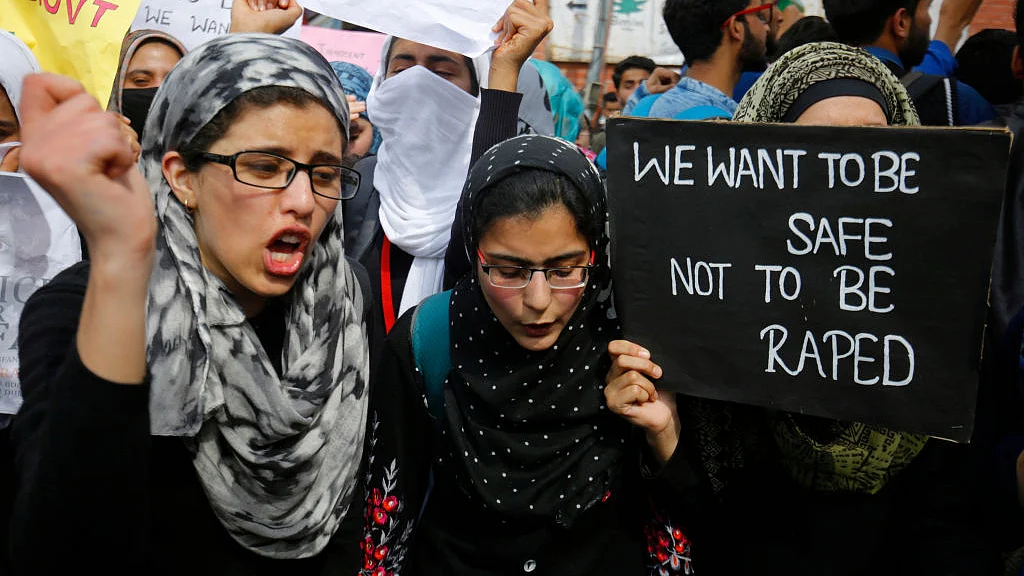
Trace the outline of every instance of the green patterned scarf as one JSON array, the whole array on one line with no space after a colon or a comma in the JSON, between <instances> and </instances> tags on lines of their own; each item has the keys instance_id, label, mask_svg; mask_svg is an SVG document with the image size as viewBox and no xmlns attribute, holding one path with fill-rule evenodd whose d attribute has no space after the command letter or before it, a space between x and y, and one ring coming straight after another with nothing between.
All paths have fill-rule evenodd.
<instances>
[{"instance_id":1,"label":"green patterned scarf","mask_svg":"<svg viewBox=\"0 0 1024 576\"><path fill-rule=\"evenodd\" d=\"M775 442L780 451L782 464L796 482L805 487L821 491L852 492L874 494L880 491L893 476L908 465L922 450L927 440L926 436L898 432L867 424L829 421L832 438L827 441L819 440L800 426L792 415L785 414L776 419L773 430Z\"/></svg>"}]
</instances>

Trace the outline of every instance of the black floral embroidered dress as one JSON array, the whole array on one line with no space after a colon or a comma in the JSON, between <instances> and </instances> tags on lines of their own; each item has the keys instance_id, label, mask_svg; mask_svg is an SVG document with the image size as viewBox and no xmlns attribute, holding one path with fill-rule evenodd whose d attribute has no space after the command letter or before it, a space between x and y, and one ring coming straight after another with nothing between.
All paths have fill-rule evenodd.
<instances>
[{"instance_id":1,"label":"black floral embroidered dress","mask_svg":"<svg viewBox=\"0 0 1024 576\"><path fill-rule=\"evenodd\" d=\"M400 319L391 333L375 373L369 418L363 549L364 561L361 576L456 574L461 575L508 574L666 575L694 573L686 517L696 498L698 481L681 451L654 475L646 472L643 463L649 461L638 436L629 440L619 473L604 496L568 528L552 520L502 518L484 509L457 485L450 465L435 462L443 446L438 425L429 413L422 374L416 368L411 347L411 312ZM432 482L429 504L423 509L427 490Z\"/></svg>"}]
</instances>

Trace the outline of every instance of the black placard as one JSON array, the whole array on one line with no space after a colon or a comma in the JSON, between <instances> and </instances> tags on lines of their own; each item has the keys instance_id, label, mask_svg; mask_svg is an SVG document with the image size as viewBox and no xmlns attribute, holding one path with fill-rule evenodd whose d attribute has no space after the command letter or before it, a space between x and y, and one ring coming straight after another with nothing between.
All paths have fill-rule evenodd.
<instances>
[{"instance_id":1,"label":"black placard","mask_svg":"<svg viewBox=\"0 0 1024 576\"><path fill-rule=\"evenodd\" d=\"M661 386L687 394L851 421L859 421L961 441L969 440L973 426L990 269L1010 141L1007 131L918 128L850 128L619 119L611 122L608 141L608 180L616 303L627 338L647 347L664 370Z\"/></svg>"}]
</instances>

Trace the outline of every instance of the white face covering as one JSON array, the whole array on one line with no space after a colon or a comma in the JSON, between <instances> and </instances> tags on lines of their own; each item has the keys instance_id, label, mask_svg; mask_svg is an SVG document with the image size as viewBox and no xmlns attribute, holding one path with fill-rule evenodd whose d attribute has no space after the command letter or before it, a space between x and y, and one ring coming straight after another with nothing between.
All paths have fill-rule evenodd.
<instances>
[{"instance_id":1,"label":"white face covering","mask_svg":"<svg viewBox=\"0 0 1024 576\"><path fill-rule=\"evenodd\" d=\"M443 280L443 265L456 209L469 168L474 129L480 105L478 98L421 66L413 66L382 82L376 79L367 99L367 110L371 121L381 131L382 139L374 175L374 185L380 195L381 204L379 214L381 225L390 242L415 257L401 299L399 315L441 289Z\"/></svg>"}]
</instances>

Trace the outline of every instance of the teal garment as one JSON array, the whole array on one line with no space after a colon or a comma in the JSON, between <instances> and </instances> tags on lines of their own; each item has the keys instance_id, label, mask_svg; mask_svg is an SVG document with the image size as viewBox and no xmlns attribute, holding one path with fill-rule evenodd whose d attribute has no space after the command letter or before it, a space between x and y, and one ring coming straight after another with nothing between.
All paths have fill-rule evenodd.
<instances>
[{"instance_id":1,"label":"teal garment","mask_svg":"<svg viewBox=\"0 0 1024 576\"><path fill-rule=\"evenodd\" d=\"M584 102L573 85L564 75L558 67L552 63L532 58L528 61L535 66L540 74L548 94L554 119L555 131L555 136L574 143L580 133L580 118L584 111Z\"/></svg>"},{"instance_id":2,"label":"teal garment","mask_svg":"<svg viewBox=\"0 0 1024 576\"><path fill-rule=\"evenodd\" d=\"M366 102L373 79L369 72L354 64L341 61L329 62L341 82L345 94L353 96L360 102ZM373 136L372 143L368 153L375 156L382 142L382 133L374 125L372 130ZM359 116L369 121L368 112L361 112Z\"/></svg>"},{"instance_id":3,"label":"teal garment","mask_svg":"<svg viewBox=\"0 0 1024 576\"><path fill-rule=\"evenodd\" d=\"M426 391L427 406L432 416L439 422L444 421L444 384L452 368L450 349L450 328L448 316L452 292L449 290L429 297L416 308L413 319L412 346L417 369L423 375Z\"/></svg>"}]
</instances>

